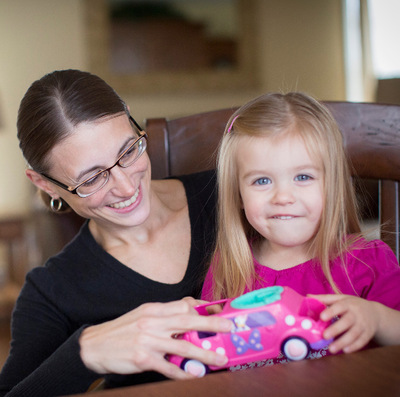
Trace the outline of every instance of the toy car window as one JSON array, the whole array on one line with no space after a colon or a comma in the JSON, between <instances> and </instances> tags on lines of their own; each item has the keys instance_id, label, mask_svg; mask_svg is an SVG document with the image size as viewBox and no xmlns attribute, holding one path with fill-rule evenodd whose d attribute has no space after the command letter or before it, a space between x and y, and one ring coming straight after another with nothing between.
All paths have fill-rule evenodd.
<instances>
[{"instance_id":1,"label":"toy car window","mask_svg":"<svg viewBox=\"0 0 400 397\"><path fill-rule=\"evenodd\" d=\"M254 312L249 314L246 322L247 327L254 328L262 326L267 326L275 324L277 321L276 319L270 312L266 311L261 311L257 312Z\"/></svg>"}]
</instances>

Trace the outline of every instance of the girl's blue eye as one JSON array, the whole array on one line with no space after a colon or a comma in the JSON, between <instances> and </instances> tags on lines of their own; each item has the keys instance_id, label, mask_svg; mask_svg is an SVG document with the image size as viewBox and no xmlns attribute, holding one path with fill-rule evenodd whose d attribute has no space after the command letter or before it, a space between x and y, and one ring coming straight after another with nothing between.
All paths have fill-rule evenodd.
<instances>
[{"instance_id":1,"label":"girl's blue eye","mask_svg":"<svg viewBox=\"0 0 400 397\"><path fill-rule=\"evenodd\" d=\"M263 177L265 178L260 178L255 181L255 184L258 185L266 185L271 183L271 180L269 178Z\"/></svg>"},{"instance_id":2,"label":"girl's blue eye","mask_svg":"<svg viewBox=\"0 0 400 397\"><path fill-rule=\"evenodd\" d=\"M312 177L308 175L299 175L295 177L295 181L306 181L312 179Z\"/></svg>"}]
</instances>

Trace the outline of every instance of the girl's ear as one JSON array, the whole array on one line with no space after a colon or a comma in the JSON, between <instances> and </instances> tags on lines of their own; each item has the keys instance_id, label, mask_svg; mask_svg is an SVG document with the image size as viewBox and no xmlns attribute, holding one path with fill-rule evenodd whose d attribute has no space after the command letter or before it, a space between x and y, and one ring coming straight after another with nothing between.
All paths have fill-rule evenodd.
<instances>
[{"instance_id":1,"label":"girl's ear","mask_svg":"<svg viewBox=\"0 0 400 397\"><path fill-rule=\"evenodd\" d=\"M54 188L54 186L51 182L46 179L41 175L35 171L31 169L27 169L25 172L26 175L35 186L44 191L50 196L54 198L58 198L59 196Z\"/></svg>"}]
</instances>

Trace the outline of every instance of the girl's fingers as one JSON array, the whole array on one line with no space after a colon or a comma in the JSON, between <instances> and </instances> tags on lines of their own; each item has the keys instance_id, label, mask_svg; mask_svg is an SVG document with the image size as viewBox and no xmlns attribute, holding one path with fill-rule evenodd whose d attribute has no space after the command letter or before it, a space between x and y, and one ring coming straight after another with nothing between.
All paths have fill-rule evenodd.
<instances>
[{"instance_id":1,"label":"girl's fingers","mask_svg":"<svg viewBox=\"0 0 400 397\"><path fill-rule=\"evenodd\" d=\"M353 328L335 340L329 347L330 353L336 353L342 350L346 353L349 353L361 349L369 341L362 329Z\"/></svg>"},{"instance_id":2,"label":"girl's fingers","mask_svg":"<svg viewBox=\"0 0 400 397\"><path fill-rule=\"evenodd\" d=\"M350 315L346 313L346 315L345 315L338 320L331 324L324 332L324 338L327 339L335 338L347 331L352 325L353 323L352 319Z\"/></svg>"},{"instance_id":3,"label":"girl's fingers","mask_svg":"<svg viewBox=\"0 0 400 397\"><path fill-rule=\"evenodd\" d=\"M332 304L338 301L342 300L346 298L346 295L332 294L321 294L323 295L308 294L307 297L310 297L316 299L325 304L328 305Z\"/></svg>"},{"instance_id":4,"label":"girl's fingers","mask_svg":"<svg viewBox=\"0 0 400 397\"><path fill-rule=\"evenodd\" d=\"M333 353L335 353L339 351L343 350L348 346L355 342L360 335L360 332L355 329L351 329L346 332L338 334L342 336L337 337L331 344L330 343L329 350Z\"/></svg>"},{"instance_id":5,"label":"girl's fingers","mask_svg":"<svg viewBox=\"0 0 400 397\"><path fill-rule=\"evenodd\" d=\"M320 314L321 320L328 321L338 317L338 320L331 324L324 332L324 338L328 339L336 338L330 345L329 350L333 353L343 350L346 353L358 350L365 346L375 335L379 326L379 310L376 309L376 303L355 296L339 295L313 295L312 297L319 300L328 306Z\"/></svg>"}]
</instances>

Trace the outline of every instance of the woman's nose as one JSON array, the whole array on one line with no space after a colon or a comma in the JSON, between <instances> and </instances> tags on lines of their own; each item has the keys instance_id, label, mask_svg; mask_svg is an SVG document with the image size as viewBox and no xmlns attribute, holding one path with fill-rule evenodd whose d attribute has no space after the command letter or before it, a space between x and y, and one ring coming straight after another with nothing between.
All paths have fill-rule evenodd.
<instances>
[{"instance_id":1,"label":"woman's nose","mask_svg":"<svg viewBox=\"0 0 400 397\"><path fill-rule=\"evenodd\" d=\"M118 166L112 169L111 172L110 179L109 183L112 183L112 189L122 196L129 196L134 194L137 188L130 178L130 174L127 168L123 168Z\"/></svg>"}]
</instances>

